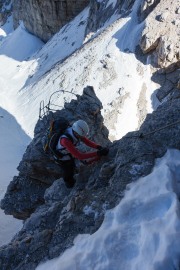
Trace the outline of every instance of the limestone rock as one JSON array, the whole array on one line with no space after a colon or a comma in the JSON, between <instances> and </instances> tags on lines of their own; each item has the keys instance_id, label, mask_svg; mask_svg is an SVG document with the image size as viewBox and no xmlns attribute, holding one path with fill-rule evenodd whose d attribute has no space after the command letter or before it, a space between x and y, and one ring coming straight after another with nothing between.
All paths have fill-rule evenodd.
<instances>
[{"instance_id":1,"label":"limestone rock","mask_svg":"<svg viewBox=\"0 0 180 270\"><path fill-rule=\"evenodd\" d=\"M41 1L35 0L14 0L13 7L13 14L14 26L15 28L19 25L19 21L23 21L24 24L28 31L39 37L41 39L46 42L63 26L77 15L89 4L89 0L79 0L75 2L70 0L66 1L58 0L45 0Z\"/></svg>"},{"instance_id":2,"label":"limestone rock","mask_svg":"<svg viewBox=\"0 0 180 270\"><path fill-rule=\"evenodd\" d=\"M158 3L159 5L160 0L144 0L141 2L140 9L140 19L143 21L152 11L156 6Z\"/></svg>"},{"instance_id":3,"label":"limestone rock","mask_svg":"<svg viewBox=\"0 0 180 270\"><path fill-rule=\"evenodd\" d=\"M91 0L90 3L90 8L86 30L85 37L86 35L86 40L93 36L94 33L104 25L115 12L120 14L122 15L126 15L130 12L135 0L127 0L129 1L123 0L117 0L115 4L111 3L110 2L110 5L108 0L102 1Z\"/></svg>"},{"instance_id":4,"label":"limestone rock","mask_svg":"<svg viewBox=\"0 0 180 270\"><path fill-rule=\"evenodd\" d=\"M158 90L156 95L160 102L162 102L165 100L176 98L178 98L180 95L180 91L178 91L179 69L178 71L178 69L173 72L165 74L160 73L156 72L152 77L154 81L159 83L160 85L163 84L156 90Z\"/></svg>"},{"instance_id":5,"label":"limestone rock","mask_svg":"<svg viewBox=\"0 0 180 270\"><path fill-rule=\"evenodd\" d=\"M162 71L171 72L180 66L180 50L179 46L180 42L179 27L180 19L178 13L178 1L171 1L165 0L167 1L150 1L150 6L154 8L150 11L146 12L146 24L144 31L143 29L142 37L140 45L144 53L148 53L153 51L153 56L151 59L151 63L156 67L161 67ZM145 8L146 11L149 8L148 4L149 1L143 1L148 7ZM144 17L144 11L142 8L142 17Z\"/></svg>"}]
</instances>

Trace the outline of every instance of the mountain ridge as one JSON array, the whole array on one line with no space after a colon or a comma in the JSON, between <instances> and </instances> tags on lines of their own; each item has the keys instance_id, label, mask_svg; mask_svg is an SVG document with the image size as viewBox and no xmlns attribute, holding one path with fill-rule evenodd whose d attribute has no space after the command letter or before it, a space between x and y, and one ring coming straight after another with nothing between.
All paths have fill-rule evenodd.
<instances>
[{"instance_id":1,"label":"mountain ridge","mask_svg":"<svg viewBox=\"0 0 180 270\"><path fill-rule=\"evenodd\" d=\"M28 147L18 168L19 173L10 184L1 205L5 212L25 221L23 227L9 244L0 248L0 261L3 270L12 270L34 269L43 260L56 257L73 244L74 238L80 233L94 233L100 226L103 220L105 211L117 205L122 198L127 185L151 172L156 158L162 157L169 148L180 149L179 133L180 129L178 123L180 94L177 86L179 85L178 56L175 48L172 58L163 60L167 69L162 65L156 66L154 61L148 69L147 62L158 57L159 50L163 50L162 44L155 46L153 51L149 51L147 56L143 56L141 48L144 41L142 30L147 31L151 25L145 25L139 14L141 8L140 1L123 1L133 9L126 17L121 18L113 13L110 19L112 23L102 32L99 36L95 24L99 17L91 18L94 23L88 29L87 43L81 48L75 51L61 63L57 62L50 70L36 78L36 76L32 85L30 79L25 88L21 89L25 97L29 92L29 113L23 121L24 127L32 112L32 108L38 105L44 92L51 94L59 89L68 90L71 95L56 97L56 104L65 108L51 115L46 120L52 116L57 117L62 113L73 121L78 118L86 119L90 127L91 137L98 142L109 146L110 154L98 163L87 167L81 166L76 178L77 184L73 190L67 190L61 178L62 174L61 170L46 157L42 151L41 138L47 128L40 119L35 128L34 138ZM162 1L150 1L153 8L147 7L142 16L148 19L149 14L161 6ZM85 215L84 208L89 206L93 208L95 214ZM134 100L134 107L129 108L125 103L129 100ZM130 29L131 37L126 39L128 31ZM149 1L143 1L144 4L149 5ZM45 46L50 46L52 39ZM165 126L176 123L169 128ZM137 81L133 78L136 72ZM140 169L132 170L135 166ZM128 108L128 113L123 112ZM106 21L106 15L102 22ZM95 32L91 33L91 27ZM171 8L174 10L175 3ZM96 50L99 45L100 50Z\"/></svg>"}]
</instances>

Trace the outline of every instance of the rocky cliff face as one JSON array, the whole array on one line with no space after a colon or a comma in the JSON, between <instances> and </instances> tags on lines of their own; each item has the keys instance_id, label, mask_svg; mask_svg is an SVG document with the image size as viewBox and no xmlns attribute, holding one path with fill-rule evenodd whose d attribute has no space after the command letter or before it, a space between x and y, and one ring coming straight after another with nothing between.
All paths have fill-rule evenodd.
<instances>
[{"instance_id":1,"label":"rocky cliff face","mask_svg":"<svg viewBox=\"0 0 180 270\"><path fill-rule=\"evenodd\" d=\"M0 248L0 262L2 270L34 270L38 263L44 259L56 257L72 244L75 236L80 233L92 233L98 229L102 222L105 211L115 206L121 199L127 184L150 173L154 165L155 158L163 156L168 148L180 149L180 122L179 118L180 108L179 73L179 56L177 52L179 41L177 25L170 19L160 19L159 14L163 17L165 10L173 14L179 14L174 2L162 1L149 1L143 0L139 12L139 24L145 19L145 25L140 43L137 47L136 55L142 62L147 63L147 59L151 60L152 79L158 83L157 96L162 103L152 114L148 114L139 131L129 133L120 140L110 143L108 139L108 132L103 123L103 119L100 112L101 103L96 96L92 87L86 87L82 96L78 96L77 99L65 104L65 108L37 123L34 139L28 147L22 161L19 166L19 176L15 177L9 186L5 196L1 203L1 207L9 214L24 220L24 225L22 229L14 238L11 243ZM47 122L52 117L57 118L62 114L72 122L78 118L86 118L91 130L91 138L103 145L108 145L110 149L109 155L96 164L80 167L76 177L76 186L71 190L67 189L61 177L62 173L60 168L55 164L43 153L41 145L41 138L48 126ZM109 14L115 11L113 6L105 8L104 3L93 2L91 9L95 7L96 11L91 13L86 34L96 31L108 18ZM134 1L125 1L120 3L117 10L122 12L124 4L127 8L128 14ZM166 50L167 42L161 42L162 39L171 40L171 52L173 56L169 58ZM153 34L155 24L158 30ZM174 37L170 32L173 26ZM164 57L158 52L165 52ZM98 11L102 9L103 15ZM85 210L91 208L90 212ZM179 21L177 16L175 20Z\"/></svg>"},{"instance_id":2,"label":"rocky cliff face","mask_svg":"<svg viewBox=\"0 0 180 270\"><path fill-rule=\"evenodd\" d=\"M12 9L11 0L0 0L0 25L4 25L4 24L9 16L11 15Z\"/></svg>"},{"instance_id":3,"label":"rocky cliff face","mask_svg":"<svg viewBox=\"0 0 180 270\"><path fill-rule=\"evenodd\" d=\"M123 16L127 16L131 11L131 9L135 1L136 0L118 0L114 3L116 4L110 3L109 4L109 0L101 1L102 2L98 1L91 0L90 5L89 17L88 19L85 36L92 36L99 29L104 26L105 22L107 22L112 15L116 13L121 14L122 18Z\"/></svg>"},{"instance_id":4,"label":"rocky cliff face","mask_svg":"<svg viewBox=\"0 0 180 270\"><path fill-rule=\"evenodd\" d=\"M167 100L167 99L178 98L180 94L179 90L180 88L180 77L179 73L180 61L180 36L178 28L180 21L179 12L179 6L177 2L171 1L148 1L144 0L141 5L140 16L141 22L145 17L145 27L142 33L142 37L140 42L140 46L144 54L148 54L148 60L152 65L152 74L153 72L152 80L160 84L160 87L157 93L157 97L161 102Z\"/></svg>"},{"instance_id":5,"label":"rocky cliff face","mask_svg":"<svg viewBox=\"0 0 180 270\"><path fill-rule=\"evenodd\" d=\"M141 47L144 53L154 52L151 56L151 61L156 67L160 67L164 72L171 72L180 66L180 46L179 48L180 40L180 35L178 30L180 23L180 9L176 1L169 1L143 1L141 8L141 17L142 21L146 16L146 25L144 30L142 34ZM151 11L149 15L149 11ZM151 5L153 8L152 10Z\"/></svg>"},{"instance_id":6,"label":"rocky cliff face","mask_svg":"<svg viewBox=\"0 0 180 270\"><path fill-rule=\"evenodd\" d=\"M44 193L47 188L52 185L54 181L62 176L62 172L60 167L54 163L53 159L49 159L49 155L46 156L42 148L42 139L52 120L52 114L38 123L35 130L35 137L32 143L28 147L18 168L19 172L19 176L14 178L8 188L8 191L4 199L1 203L1 207L4 208L6 213L20 219L26 219L40 205L44 203ZM100 102L95 95L92 87L87 87L84 91L83 97L78 97L76 101L74 100L69 104L65 104L65 109L53 115L53 119L58 119L59 116L64 117L73 123L76 120L80 118L85 119L89 125L93 139L106 145L108 142L108 133L106 129L103 125L103 119L100 113L100 110L102 106Z\"/></svg>"},{"instance_id":7,"label":"rocky cliff face","mask_svg":"<svg viewBox=\"0 0 180 270\"><path fill-rule=\"evenodd\" d=\"M19 21L23 21L24 24L28 31L39 37L41 39L46 42L64 25L72 19L78 14L89 4L88 0L71 1L69 0L65 1L57 0L47 0L41 1L35 0L14 0L13 5L13 15L14 25L15 29L19 24Z\"/></svg>"},{"instance_id":8,"label":"rocky cliff face","mask_svg":"<svg viewBox=\"0 0 180 270\"><path fill-rule=\"evenodd\" d=\"M180 11L179 4L175 1L143 0L138 11L139 15L139 22L145 21L145 25L140 43L140 46L144 54L150 53L150 60L153 66L157 68L161 68L161 72L171 72L177 69L180 65L180 46L179 48L180 40L179 28L180 22ZM107 5L108 1L99 2L91 1L90 8L89 18L86 30L86 35L92 34L96 32L100 28L101 28L111 15L116 12L120 13L122 17L127 16L131 9L135 1L135 0L124 1L122 0L118 0L115 5Z\"/></svg>"}]
</instances>

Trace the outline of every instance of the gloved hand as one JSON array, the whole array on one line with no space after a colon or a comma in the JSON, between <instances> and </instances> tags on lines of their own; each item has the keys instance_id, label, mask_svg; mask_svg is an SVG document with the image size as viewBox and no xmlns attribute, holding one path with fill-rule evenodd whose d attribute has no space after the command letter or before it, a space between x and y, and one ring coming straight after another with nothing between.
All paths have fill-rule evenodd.
<instances>
[{"instance_id":1,"label":"gloved hand","mask_svg":"<svg viewBox=\"0 0 180 270\"><path fill-rule=\"evenodd\" d=\"M108 155L109 151L109 149L105 147L102 147L101 149L97 151L97 155L100 156L104 156Z\"/></svg>"}]
</instances>

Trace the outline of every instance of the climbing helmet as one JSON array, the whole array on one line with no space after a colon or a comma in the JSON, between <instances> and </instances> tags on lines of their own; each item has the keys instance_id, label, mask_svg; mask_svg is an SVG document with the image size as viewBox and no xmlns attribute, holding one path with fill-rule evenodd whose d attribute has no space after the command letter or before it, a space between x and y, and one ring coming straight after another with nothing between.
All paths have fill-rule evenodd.
<instances>
[{"instance_id":1,"label":"climbing helmet","mask_svg":"<svg viewBox=\"0 0 180 270\"><path fill-rule=\"evenodd\" d=\"M86 122L82 120L79 120L75 122L74 123L72 126L72 130L80 136L82 137L87 136L89 132L89 128L87 123Z\"/></svg>"}]
</instances>

